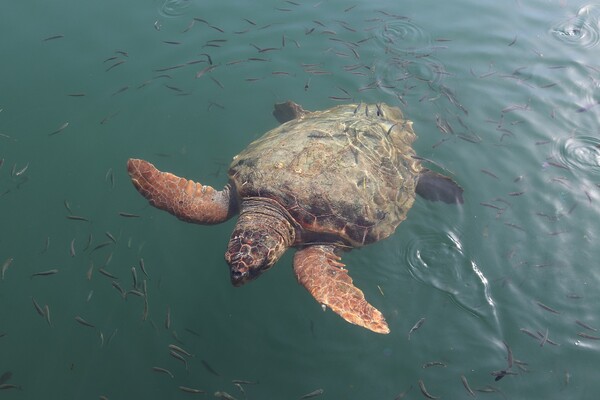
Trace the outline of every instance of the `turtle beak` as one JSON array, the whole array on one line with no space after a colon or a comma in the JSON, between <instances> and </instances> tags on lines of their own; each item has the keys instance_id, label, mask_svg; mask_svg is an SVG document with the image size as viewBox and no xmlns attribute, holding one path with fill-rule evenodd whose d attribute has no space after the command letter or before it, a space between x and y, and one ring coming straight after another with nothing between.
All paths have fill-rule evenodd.
<instances>
[{"instance_id":1,"label":"turtle beak","mask_svg":"<svg viewBox=\"0 0 600 400\"><path fill-rule=\"evenodd\" d=\"M258 277L263 271L269 267L266 255L264 252L264 246L256 245L261 242L257 238L250 235L238 234L233 234L230 240L228 248L225 254L225 261L229 264L231 283L237 287L242 285Z\"/></svg>"},{"instance_id":2,"label":"turtle beak","mask_svg":"<svg viewBox=\"0 0 600 400\"><path fill-rule=\"evenodd\" d=\"M228 249L225 255L225 258L230 267L230 277L232 285L238 287L244 285L248 281L254 279L250 275L251 270L246 262L251 262L252 258L239 252L231 254Z\"/></svg>"}]
</instances>

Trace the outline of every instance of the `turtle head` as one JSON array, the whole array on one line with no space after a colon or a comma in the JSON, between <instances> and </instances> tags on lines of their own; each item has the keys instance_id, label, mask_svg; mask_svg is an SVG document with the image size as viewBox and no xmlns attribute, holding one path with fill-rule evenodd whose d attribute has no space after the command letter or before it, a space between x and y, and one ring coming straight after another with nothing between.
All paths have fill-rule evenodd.
<instances>
[{"instance_id":1,"label":"turtle head","mask_svg":"<svg viewBox=\"0 0 600 400\"><path fill-rule=\"evenodd\" d=\"M227 250L225 254L225 260L229 264L231 281L234 286L240 286L258 277L265 271L272 267L294 240L294 229L281 210L281 206L271 204L271 201L258 200L250 201L244 200L239 218L235 228L230 238Z\"/></svg>"}]
</instances>

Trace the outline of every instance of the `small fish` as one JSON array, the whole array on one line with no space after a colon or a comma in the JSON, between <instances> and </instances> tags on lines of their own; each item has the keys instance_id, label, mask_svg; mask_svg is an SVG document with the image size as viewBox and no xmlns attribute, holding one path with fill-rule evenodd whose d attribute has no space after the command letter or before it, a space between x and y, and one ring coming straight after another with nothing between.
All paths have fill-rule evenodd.
<instances>
[{"instance_id":1,"label":"small fish","mask_svg":"<svg viewBox=\"0 0 600 400\"><path fill-rule=\"evenodd\" d=\"M474 389L477 391L483 393L500 393L500 390L492 386L488 385L485 386L485 387Z\"/></svg>"},{"instance_id":2,"label":"small fish","mask_svg":"<svg viewBox=\"0 0 600 400\"><path fill-rule=\"evenodd\" d=\"M30 278L32 278L38 276L46 276L53 275L59 272L59 270L57 269L53 269L44 271L37 272L32 274Z\"/></svg>"},{"instance_id":3,"label":"small fish","mask_svg":"<svg viewBox=\"0 0 600 400\"><path fill-rule=\"evenodd\" d=\"M511 349L508 344L504 341L503 340L503 344L505 345L507 351L507 355L508 369L510 369L513 365L513 354Z\"/></svg>"},{"instance_id":4,"label":"small fish","mask_svg":"<svg viewBox=\"0 0 600 400\"><path fill-rule=\"evenodd\" d=\"M183 391L184 392L196 394L203 393L205 393L205 391L203 390L192 388L187 387L183 386L179 386L179 389Z\"/></svg>"},{"instance_id":5,"label":"small fish","mask_svg":"<svg viewBox=\"0 0 600 400\"><path fill-rule=\"evenodd\" d=\"M112 332L107 341L107 345L110 345L111 342L114 338L118 332L118 328L114 328L116 329Z\"/></svg>"},{"instance_id":6,"label":"small fish","mask_svg":"<svg viewBox=\"0 0 600 400\"><path fill-rule=\"evenodd\" d=\"M93 234L91 232L88 236L88 241L86 245L83 250L85 252L90 246L92 242L93 238Z\"/></svg>"},{"instance_id":7,"label":"small fish","mask_svg":"<svg viewBox=\"0 0 600 400\"><path fill-rule=\"evenodd\" d=\"M139 265L142 271L147 278L149 278L148 274L145 268L145 264L143 259L142 257L139 261Z\"/></svg>"},{"instance_id":8,"label":"small fish","mask_svg":"<svg viewBox=\"0 0 600 400\"><path fill-rule=\"evenodd\" d=\"M78 323L84 326L91 327L91 328L95 328L95 325L92 324L87 321L81 317L80 316L76 316L75 319Z\"/></svg>"},{"instance_id":9,"label":"small fish","mask_svg":"<svg viewBox=\"0 0 600 400\"><path fill-rule=\"evenodd\" d=\"M112 168L111 169L110 167L105 176L105 181L110 181L111 187L112 188L114 188L115 184L114 174Z\"/></svg>"},{"instance_id":10,"label":"small fish","mask_svg":"<svg viewBox=\"0 0 600 400\"><path fill-rule=\"evenodd\" d=\"M32 302L37 313L42 317L44 317L45 316L43 308L38 304L34 297L32 297L31 296Z\"/></svg>"},{"instance_id":11,"label":"small fish","mask_svg":"<svg viewBox=\"0 0 600 400\"><path fill-rule=\"evenodd\" d=\"M555 314L561 314L560 312L538 301L536 301L536 303L537 305L545 310Z\"/></svg>"},{"instance_id":12,"label":"small fish","mask_svg":"<svg viewBox=\"0 0 600 400\"><path fill-rule=\"evenodd\" d=\"M167 85L165 84L164 86L169 89L177 92L183 92L183 89L173 86Z\"/></svg>"},{"instance_id":13,"label":"small fish","mask_svg":"<svg viewBox=\"0 0 600 400\"><path fill-rule=\"evenodd\" d=\"M230 381L235 384L240 384L244 385L251 384L258 384L258 381L239 380L238 380L237 379L235 380Z\"/></svg>"},{"instance_id":14,"label":"small fish","mask_svg":"<svg viewBox=\"0 0 600 400\"><path fill-rule=\"evenodd\" d=\"M424 396L430 399L437 399L440 398L432 395L427 391L423 381L420 379L419 378L418 383L419 387L421 391Z\"/></svg>"},{"instance_id":15,"label":"small fish","mask_svg":"<svg viewBox=\"0 0 600 400\"><path fill-rule=\"evenodd\" d=\"M499 180L499 177L493 173L487 170L483 169L479 170L483 173L488 175L494 178Z\"/></svg>"},{"instance_id":16,"label":"small fish","mask_svg":"<svg viewBox=\"0 0 600 400\"><path fill-rule=\"evenodd\" d=\"M70 244L70 253L71 257L75 257L76 255L75 246L74 248L75 238L73 238Z\"/></svg>"},{"instance_id":17,"label":"small fish","mask_svg":"<svg viewBox=\"0 0 600 400\"><path fill-rule=\"evenodd\" d=\"M580 326L586 329L593 331L598 331L598 329L594 328L579 320L574 321Z\"/></svg>"},{"instance_id":18,"label":"small fish","mask_svg":"<svg viewBox=\"0 0 600 400\"><path fill-rule=\"evenodd\" d=\"M27 163L23 168L19 170L14 173L14 176L19 176L25 173L27 170L29 166L29 163Z\"/></svg>"},{"instance_id":19,"label":"small fish","mask_svg":"<svg viewBox=\"0 0 600 400\"><path fill-rule=\"evenodd\" d=\"M93 272L94 266L93 261L90 261L90 264L86 274L87 279L90 280L91 280Z\"/></svg>"},{"instance_id":20,"label":"small fish","mask_svg":"<svg viewBox=\"0 0 600 400\"><path fill-rule=\"evenodd\" d=\"M112 279L117 280L119 278L109 272L102 268L99 268L98 271L105 276Z\"/></svg>"},{"instance_id":21,"label":"small fish","mask_svg":"<svg viewBox=\"0 0 600 400\"><path fill-rule=\"evenodd\" d=\"M52 136L57 134L61 132L69 126L69 122L65 122L56 130L48 134L48 136Z\"/></svg>"},{"instance_id":22,"label":"small fish","mask_svg":"<svg viewBox=\"0 0 600 400\"><path fill-rule=\"evenodd\" d=\"M166 318L165 316L165 321L164 325L167 330L169 330L171 325L171 311L169 306L167 309Z\"/></svg>"},{"instance_id":23,"label":"small fish","mask_svg":"<svg viewBox=\"0 0 600 400\"><path fill-rule=\"evenodd\" d=\"M111 252L108 256L104 264L104 266L108 266L108 265L111 261L113 256L113 252Z\"/></svg>"},{"instance_id":24,"label":"small fish","mask_svg":"<svg viewBox=\"0 0 600 400\"><path fill-rule=\"evenodd\" d=\"M212 374L216 376L220 376L220 375L217 371L212 368L210 364L204 360L201 360L201 361L203 365L207 370L208 371Z\"/></svg>"},{"instance_id":25,"label":"small fish","mask_svg":"<svg viewBox=\"0 0 600 400\"><path fill-rule=\"evenodd\" d=\"M44 313L46 320L48 324L48 325L52 326L51 322L49 306L46 304L44 307Z\"/></svg>"},{"instance_id":26,"label":"small fish","mask_svg":"<svg viewBox=\"0 0 600 400\"><path fill-rule=\"evenodd\" d=\"M72 215L73 213L69 202L67 201L69 200L64 200L64 202L63 203L66 209L69 213L70 214Z\"/></svg>"},{"instance_id":27,"label":"small fish","mask_svg":"<svg viewBox=\"0 0 600 400\"><path fill-rule=\"evenodd\" d=\"M1 270L1 275L0 273L1 279L2 280L4 280L5 274L8 269L12 263L14 258L10 257L3 263Z\"/></svg>"},{"instance_id":28,"label":"small fish","mask_svg":"<svg viewBox=\"0 0 600 400\"><path fill-rule=\"evenodd\" d=\"M473 397L475 397L475 393L473 391L470 387L468 383L467 378L463 375L461 375L461 380L463 384L463 385L469 394L470 395Z\"/></svg>"},{"instance_id":29,"label":"small fish","mask_svg":"<svg viewBox=\"0 0 600 400\"><path fill-rule=\"evenodd\" d=\"M119 61L118 61L105 70L105 72L107 72L116 67L126 62L124 61L126 60L121 60Z\"/></svg>"},{"instance_id":30,"label":"small fish","mask_svg":"<svg viewBox=\"0 0 600 400\"><path fill-rule=\"evenodd\" d=\"M533 338L538 339L540 338L537 335L530 331L524 328L520 328L520 331L524 333Z\"/></svg>"},{"instance_id":31,"label":"small fish","mask_svg":"<svg viewBox=\"0 0 600 400\"><path fill-rule=\"evenodd\" d=\"M149 312L149 307L146 293L144 296L144 307L142 315L142 320L145 321L147 320ZM145 281L144 282L145 284Z\"/></svg>"},{"instance_id":32,"label":"small fish","mask_svg":"<svg viewBox=\"0 0 600 400\"><path fill-rule=\"evenodd\" d=\"M128 90L129 88L129 86L124 86L122 87L116 91L111 94L111 96L114 96L124 92Z\"/></svg>"},{"instance_id":33,"label":"small fish","mask_svg":"<svg viewBox=\"0 0 600 400\"><path fill-rule=\"evenodd\" d=\"M104 242L97 245L91 250L91 253L93 253L93 252L109 245L114 244L114 242L110 241L106 241L108 242Z\"/></svg>"},{"instance_id":34,"label":"small fish","mask_svg":"<svg viewBox=\"0 0 600 400\"><path fill-rule=\"evenodd\" d=\"M135 288L137 288L138 284L138 281L137 272L135 268L135 266L134 265L131 269L132 274L133 286Z\"/></svg>"},{"instance_id":35,"label":"small fish","mask_svg":"<svg viewBox=\"0 0 600 400\"><path fill-rule=\"evenodd\" d=\"M578 336L584 338L592 340L600 340L600 337L598 336L590 335L583 332L581 332L577 333Z\"/></svg>"},{"instance_id":36,"label":"small fish","mask_svg":"<svg viewBox=\"0 0 600 400\"><path fill-rule=\"evenodd\" d=\"M126 293L125 292L118 282L114 281L111 282L111 283L113 287L117 290L123 299L127 298L126 297Z\"/></svg>"},{"instance_id":37,"label":"small fish","mask_svg":"<svg viewBox=\"0 0 600 400\"><path fill-rule=\"evenodd\" d=\"M209 65L200 71L196 73L196 79L200 78L200 77L209 72L210 72L215 69L218 65Z\"/></svg>"},{"instance_id":38,"label":"small fish","mask_svg":"<svg viewBox=\"0 0 600 400\"><path fill-rule=\"evenodd\" d=\"M507 375L517 375L517 373L509 370L500 370L498 371L492 371L490 374L493 376L495 376L495 381L498 381Z\"/></svg>"},{"instance_id":39,"label":"small fish","mask_svg":"<svg viewBox=\"0 0 600 400\"><path fill-rule=\"evenodd\" d=\"M423 364L422 368L424 369L435 366L445 367L448 365L440 361L432 361L424 364Z\"/></svg>"},{"instance_id":40,"label":"small fish","mask_svg":"<svg viewBox=\"0 0 600 400\"><path fill-rule=\"evenodd\" d=\"M218 391L214 393L214 396L218 398L222 398L228 400L237 400L236 398L226 392Z\"/></svg>"},{"instance_id":41,"label":"small fish","mask_svg":"<svg viewBox=\"0 0 600 400\"><path fill-rule=\"evenodd\" d=\"M237 387L244 396L245 397L246 397L246 393L245 390L241 384L237 383L233 384Z\"/></svg>"},{"instance_id":42,"label":"small fish","mask_svg":"<svg viewBox=\"0 0 600 400\"><path fill-rule=\"evenodd\" d=\"M53 35L45 38L41 41L49 41L58 39L63 38L64 38L64 35L62 34L55 34L57 35Z\"/></svg>"},{"instance_id":43,"label":"small fish","mask_svg":"<svg viewBox=\"0 0 600 400\"><path fill-rule=\"evenodd\" d=\"M541 347L548 341L548 337L549 331L547 327L545 334L542 337L540 344L540 348Z\"/></svg>"},{"instance_id":44,"label":"small fish","mask_svg":"<svg viewBox=\"0 0 600 400\"><path fill-rule=\"evenodd\" d=\"M164 368L158 367L152 367L153 371L163 373L168 375L172 378L174 378L174 375L168 370Z\"/></svg>"},{"instance_id":45,"label":"small fish","mask_svg":"<svg viewBox=\"0 0 600 400\"><path fill-rule=\"evenodd\" d=\"M130 294L131 294L135 295L139 297L144 297L144 294L137 290L133 289L128 291L125 293L125 297L126 296Z\"/></svg>"},{"instance_id":46,"label":"small fish","mask_svg":"<svg viewBox=\"0 0 600 400\"><path fill-rule=\"evenodd\" d=\"M324 393L324 390L320 388L321 389L317 389L300 397L300 399L306 399L318 396Z\"/></svg>"},{"instance_id":47,"label":"small fish","mask_svg":"<svg viewBox=\"0 0 600 400\"><path fill-rule=\"evenodd\" d=\"M73 215L67 215L66 218L69 219L73 220L84 221L89 222L89 219L86 218L81 216Z\"/></svg>"},{"instance_id":48,"label":"small fish","mask_svg":"<svg viewBox=\"0 0 600 400\"><path fill-rule=\"evenodd\" d=\"M415 323L415 324L410 330L408 333L408 340L410 340L411 334L417 330L422 326L426 319L427 318L423 317Z\"/></svg>"},{"instance_id":49,"label":"small fish","mask_svg":"<svg viewBox=\"0 0 600 400\"><path fill-rule=\"evenodd\" d=\"M181 354L189 357L193 357L193 355L182 348L178 346L173 344L169 344L168 347L168 348Z\"/></svg>"},{"instance_id":50,"label":"small fish","mask_svg":"<svg viewBox=\"0 0 600 400\"><path fill-rule=\"evenodd\" d=\"M220 32L220 33L224 33L225 31L222 29L218 27L213 25L209 25L209 27Z\"/></svg>"},{"instance_id":51,"label":"small fish","mask_svg":"<svg viewBox=\"0 0 600 400\"><path fill-rule=\"evenodd\" d=\"M117 242L115 237L108 231L106 231L105 234L112 242L116 244Z\"/></svg>"},{"instance_id":52,"label":"small fish","mask_svg":"<svg viewBox=\"0 0 600 400\"><path fill-rule=\"evenodd\" d=\"M172 350L169 353L172 357L180 361L185 364L185 368L187 371L188 367L187 360L179 353Z\"/></svg>"},{"instance_id":53,"label":"small fish","mask_svg":"<svg viewBox=\"0 0 600 400\"><path fill-rule=\"evenodd\" d=\"M20 386L13 384L0 384L0 390L17 389L23 390L22 389Z\"/></svg>"},{"instance_id":54,"label":"small fish","mask_svg":"<svg viewBox=\"0 0 600 400\"><path fill-rule=\"evenodd\" d=\"M141 215L135 214L124 212L119 212L119 215L126 218L139 218L140 216Z\"/></svg>"}]
</instances>

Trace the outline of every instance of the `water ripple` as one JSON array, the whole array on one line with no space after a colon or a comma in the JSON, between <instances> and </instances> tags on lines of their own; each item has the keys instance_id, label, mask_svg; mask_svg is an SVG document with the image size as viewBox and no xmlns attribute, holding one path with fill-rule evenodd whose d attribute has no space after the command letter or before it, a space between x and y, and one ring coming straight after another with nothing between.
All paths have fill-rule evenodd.
<instances>
[{"instance_id":1,"label":"water ripple","mask_svg":"<svg viewBox=\"0 0 600 400\"><path fill-rule=\"evenodd\" d=\"M596 175L600 175L600 139L590 136L572 136L562 140L557 143L555 152L562 163L583 172L590 172Z\"/></svg>"},{"instance_id":2,"label":"water ripple","mask_svg":"<svg viewBox=\"0 0 600 400\"><path fill-rule=\"evenodd\" d=\"M409 78L413 78L435 87L441 82L446 73L444 65L435 58L435 53L445 47L441 46L436 47L431 45L431 39L425 30L408 19L396 19L391 21L387 21L379 25L373 32L376 42L385 52L388 57L380 57L376 63L375 73L379 82L391 82L396 83Z\"/></svg>"},{"instance_id":3,"label":"water ripple","mask_svg":"<svg viewBox=\"0 0 600 400\"><path fill-rule=\"evenodd\" d=\"M423 29L408 19L398 19L383 23L375 33L375 35L379 42L388 48L397 50L418 49L420 45L425 46L430 42L428 36Z\"/></svg>"},{"instance_id":4,"label":"water ripple","mask_svg":"<svg viewBox=\"0 0 600 400\"><path fill-rule=\"evenodd\" d=\"M460 238L455 232L450 231L443 234L420 235L412 238L405 248L404 258L411 274L417 281L434 287L448 294L457 305L475 315L481 316L485 309L495 316L495 305L491 295L488 280L480 267L465 254Z\"/></svg>"},{"instance_id":5,"label":"water ripple","mask_svg":"<svg viewBox=\"0 0 600 400\"><path fill-rule=\"evenodd\" d=\"M185 14L187 8L192 4L192 0L161 0L159 4L158 10L161 15L167 17L175 17L180 16Z\"/></svg>"},{"instance_id":6,"label":"water ripple","mask_svg":"<svg viewBox=\"0 0 600 400\"><path fill-rule=\"evenodd\" d=\"M569 44L581 46L587 48L596 46L600 41L600 5L590 4L581 8L574 17L558 24L551 29L551 33L558 39Z\"/></svg>"}]
</instances>

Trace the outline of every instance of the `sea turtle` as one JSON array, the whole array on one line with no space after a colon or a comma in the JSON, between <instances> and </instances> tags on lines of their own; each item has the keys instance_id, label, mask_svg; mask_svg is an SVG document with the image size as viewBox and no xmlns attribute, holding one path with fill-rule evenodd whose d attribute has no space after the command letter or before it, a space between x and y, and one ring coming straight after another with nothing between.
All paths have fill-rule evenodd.
<instances>
[{"instance_id":1,"label":"sea turtle","mask_svg":"<svg viewBox=\"0 0 600 400\"><path fill-rule=\"evenodd\" d=\"M411 121L405 120L400 109L383 104L348 104L321 111L310 112L289 101L276 105L273 113L281 125L253 142L232 160L229 170L229 182L221 191L159 170L147 161L130 159L127 166L134 186L153 206L167 211L184 221L202 224L218 224L239 213L237 223L229 241L225 259L229 265L232 285L239 286L257 277L275 264L288 247L297 247L293 265L297 279L319 303L332 309L347 321L379 333L389 333L389 328L382 314L365 300L363 292L355 287L340 257L342 251L362 246L388 237L405 218L415 199L415 193L434 201L439 200L449 203L463 203L462 189L451 179L422 167L411 145L415 138Z\"/></svg>"}]
</instances>

